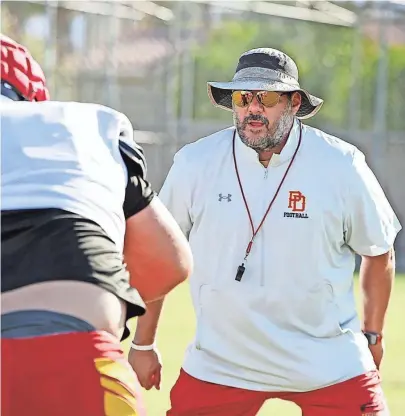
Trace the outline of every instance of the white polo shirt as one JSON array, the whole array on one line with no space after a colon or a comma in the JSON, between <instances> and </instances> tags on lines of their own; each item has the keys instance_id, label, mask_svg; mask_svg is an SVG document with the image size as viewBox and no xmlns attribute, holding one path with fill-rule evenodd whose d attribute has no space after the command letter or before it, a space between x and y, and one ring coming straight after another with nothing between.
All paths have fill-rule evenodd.
<instances>
[{"instance_id":1,"label":"white polo shirt","mask_svg":"<svg viewBox=\"0 0 405 416\"><path fill-rule=\"evenodd\" d=\"M232 151L233 128L226 129L184 147L176 154L172 168L160 193L160 197L188 236L194 256L195 270L190 279L191 293L197 319L196 336L187 351L183 367L186 372L199 379L224 385L260 391L307 391L331 385L359 375L375 368L356 313L353 291L354 254L374 256L388 251L401 227L378 182L368 167L363 154L352 145L308 126L303 126L301 148L263 226L258 233L246 264L246 270L240 283L235 280L237 268L242 263L247 245L253 234L235 173ZM274 155L267 169L259 163L257 153L243 144L236 133L236 158L243 187L255 227L259 225L297 147L300 127L296 120L286 145L280 155Z\"/></svg>"}]
</instances>

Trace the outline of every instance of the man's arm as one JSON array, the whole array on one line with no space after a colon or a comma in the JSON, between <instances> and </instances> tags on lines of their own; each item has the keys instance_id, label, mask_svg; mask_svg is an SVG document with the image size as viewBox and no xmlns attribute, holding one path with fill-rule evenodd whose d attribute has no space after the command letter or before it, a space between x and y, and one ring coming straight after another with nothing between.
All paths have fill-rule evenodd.
<instances>
[{"instance_id":1,"label":"man's arm","mask_svg":"<svg viewBox=\"0 0 405 416\"><path fill-rule=\"evenodd\" d=\"M401 228L400 224L376 178L368 166L362 153L356 149L354 153L351 168L348 172L347 183L348 192L345 199L347 209L345 224L345 241L354 251L362 257L360 272L360 281L363 297L363 331L374 334L367 334L370 340L369 347L378 369L383 356L384 346L381 339L384 328L384 323L393 283L395 268L393 245L397 234Z\"/></svg>"},{"instance_id":2,"label":"man's arm","mask_svg":"<svg viewBox=\"0 0 405 416\"><path fill-rule=\"evenodd\" d=\"M174 162L170 170L159 194L159 197L172 215L184 234L188 235L192 225L190 216L191 198L190 173L187 170L187 164L183 152L179 151L174 158ZM138 345L149 345L154 342L161 311L163 304L163 298L158 302L150 303L146 314L138 319L134 343Z\"/></svg>"},{"instance_id":3,"label":"man's arm","mask_svg":"<svg viewBox=\"0 0 405 416\"><path fill-rule=\"evenodd\" d=\"M148 206L138 213L127 219L126 224L126 232L124 246L124 257L130 276L130 284L137 289L143 299L147 303L162 298L191 274L193 263L191 251L186 238L169 212L161 202L158 197L154 197Z\"/></svg>"},{"instance_id":4,"label":"man's arm","mask_svg":"<svg viewBox=\"0 0 405 416\"><path fill-rule=\"evenodd\" d=\"M134 344L139 345L150 345L154 344L156 338L156 334L159 320L163 306L164 298L148 303L146 313L142 317L138 318L136 330L133 341Z\"/></svg>"},{"instance_id":5,"label":"man's arm","mask_svg":"<svg viewBox=\"0 0 405 416\"><path fill-rule=\"evenodd\" d=\"M382 334L384 327L384 323L393 284L395 273L395 261L394 250L392 249L386 253L378 256L362 256L360 272L360 283L362 291L363 322L362 327L363 331Z\"/></svg>"},{"instance_id":6,"label":"man's arm","mask_svg":"<svg viewBox=\"0 0 405 416\"><path fill-rule=\"evenodd\" d=\"M164 298L147 304L147 311L143 316L138 318L136 330L132 345L132 347L129 352L128 360L130 364L135 372L142 387L149 390L153 387L160 391L162 365L160 355L155 344L155 340L160 316L162 310ZM133 344L140 347L142 349L134 349Z\"/></svg>"},{"instance_id":7,"label":"man's arm","mask_svg":"<svg viewBox=\"0 0 405 416\"><path fill-rule=\"evenodd\" d=\"M187 240L173 217L167 209L155 195L146 177L147 170L146 163L142 148L123 134L121 134L119 142L119 149L128 172L128 181L123 209L126 220L126 227L124 245L124 260L130 275L130 285L136 288L144 301L148 302L162 298L177 285L185 280L191 272L193 264L191 251Z\"/></svg>"},{"instance_id":8,"label":"man's arm","mask_svg":"<svg viewBox=\"0 0 405 416\"><path fill-rule=\"evenodd\" d=\"M142 347L152 346L150 350L146 351L131 349L129 355L129 361L137 375L141 385L148 390L153 387L160 389L161 366L160 357L158 352L155 347L156 335L159 323L160 316L164 302L164 298L147 304L147 312L142 316L138 318L133 344ZM187 165L181 151L176 155L172 166L159 195L163 203L179 225L184 235L188 235L192 225L190 213L191 202L191 197L190 174L187 170Z\"/></svg>"}]
</instances>

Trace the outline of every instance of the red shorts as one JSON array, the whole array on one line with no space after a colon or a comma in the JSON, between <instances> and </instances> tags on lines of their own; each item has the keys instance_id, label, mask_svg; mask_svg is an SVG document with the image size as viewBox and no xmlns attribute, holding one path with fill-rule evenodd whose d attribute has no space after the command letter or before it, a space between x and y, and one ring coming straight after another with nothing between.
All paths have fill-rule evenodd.
<instances>
[{"instance_id":1,"label":"red shorts","mask_svg":"<svg viewBox=\"0 0 405 416\"><path fill-rule=\"evenodd\" d=\"M102 331L72 333L16 339L2 339L1 351L2 357L1 416L21 416L25 415L38 416L135 416L145 415L145 411L140 404L137 378L125 358L119 343L112 335Z\"/></svg>"},{"instance_id":2,"label":"red shorts","mask_svg":"<svg viewBox=\"0 0 405 416\"><path fill-rule=\"evenodd\" d=\"M180 375L171 392L171 410L167 411L167 416L252 416L256 415L267 399L277 398L293 402L301 408L303 416L388 416L389 412L386 406L381 387L379 373L375 371L326 388L302 393L272 393L247 390L219 385L202 381L194 378L182 370Z\"/></svg>"}]
</instances>

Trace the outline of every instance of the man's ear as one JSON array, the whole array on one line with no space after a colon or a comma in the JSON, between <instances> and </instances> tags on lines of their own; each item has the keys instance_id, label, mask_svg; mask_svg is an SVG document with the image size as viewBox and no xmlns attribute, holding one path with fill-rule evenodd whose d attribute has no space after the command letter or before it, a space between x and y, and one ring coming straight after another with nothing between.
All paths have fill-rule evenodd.
<instances>
[{"instance_id":1,"label":"man's ear","mask_svg":"<svg viewBox=\"0 0 405 416\"><path fill-rule=\"evenodd\" d=\"M300 93L298 92L294 92L291 97L292 110L293 110L294 115L297 113L300 107L302 102L302 98Z\"/></svg>"}]
</instances>

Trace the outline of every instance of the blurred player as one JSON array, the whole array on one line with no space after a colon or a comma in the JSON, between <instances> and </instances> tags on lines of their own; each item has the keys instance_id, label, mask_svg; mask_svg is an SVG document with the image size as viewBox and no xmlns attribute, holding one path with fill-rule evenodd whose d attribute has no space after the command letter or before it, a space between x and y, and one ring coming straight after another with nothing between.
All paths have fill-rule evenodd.
<instances>
[{"instance_id":1,"label":"blurred player","mask_svg":"<svg viewBox=\"0 0 405 416\"><path fill-rule=\"evenodd\" d=\"M193 265L188 244L174 220L158 200L146 178L146 163L142 149L133 141L133 129L127 117L109 108L93 104L67 103L47 101L49 96L42 70L27 49L1 34L2 176L1 214L2 272L2 392L1 415L6 416L89 416L142 415L144 411L138 399L136 376L125 359L119 341L130 335L125 322L145 312L145 303L161 298L188 276Z\"/></svg>"}]
</instances>

